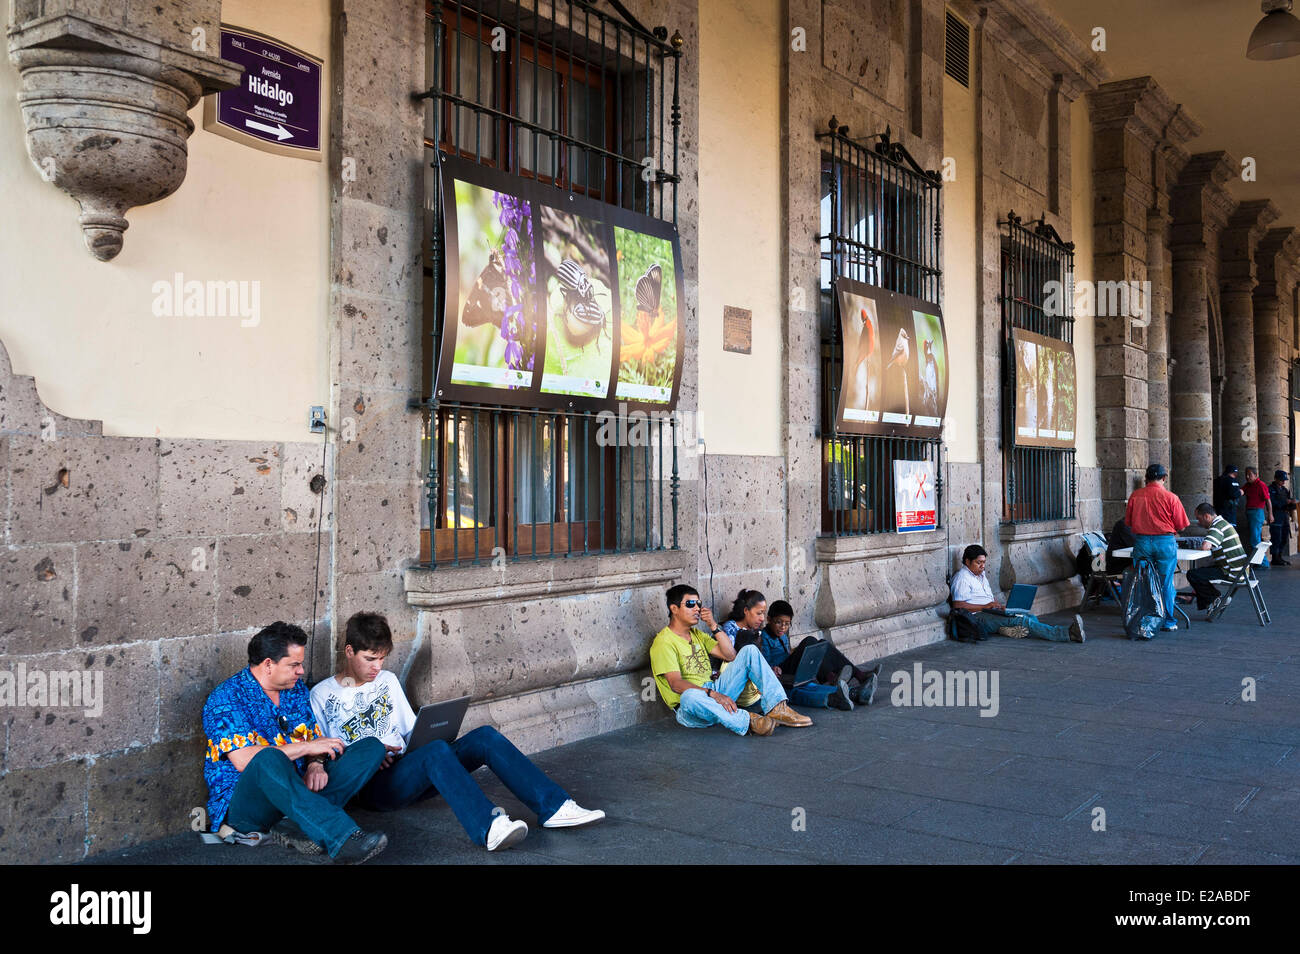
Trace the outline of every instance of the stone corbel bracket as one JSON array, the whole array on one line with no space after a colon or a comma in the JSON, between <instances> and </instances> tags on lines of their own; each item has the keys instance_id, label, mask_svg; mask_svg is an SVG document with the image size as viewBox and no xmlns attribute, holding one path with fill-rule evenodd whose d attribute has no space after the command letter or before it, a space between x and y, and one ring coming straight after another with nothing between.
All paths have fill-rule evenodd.
<instances>
[{"instance_id":1,"label":"stone corbel bracket","mask_svg":"<svg viewBox=\"0 0 1300 954\"><path fill-rule=\"evenodd\" d=\"M44 177L77 200L81 208L80 222L88 250L101 261L109 261L121 251L128 209L163 199L179 189L187 171L187 140L195 128L187 114L203 95L238 85L243 69L206 52L192 52L80 14L64 14L11 23L8 38L8 55L21 74L18 97L24 120L28 153Z\"/></svg>"}]
</instances>

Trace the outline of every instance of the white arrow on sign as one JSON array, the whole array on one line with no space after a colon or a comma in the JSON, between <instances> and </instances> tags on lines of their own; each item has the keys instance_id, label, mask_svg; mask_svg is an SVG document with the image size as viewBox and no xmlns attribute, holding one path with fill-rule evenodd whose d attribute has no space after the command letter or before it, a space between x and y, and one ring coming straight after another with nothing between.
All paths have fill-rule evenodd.
<instances>
[{"instance_id":1,"label":"white arrow on sign","mask_svg":"<svg viewBox=\"0 0 1300 954\"><path fill-rule=\"evenodd\" d=\"M278 124L274 127L263 124L250 119L245 119L246 126L277 136L278 140L282 141L288 138L292 138L292 134L281 124Z\"/></svg>"}]
</instances>

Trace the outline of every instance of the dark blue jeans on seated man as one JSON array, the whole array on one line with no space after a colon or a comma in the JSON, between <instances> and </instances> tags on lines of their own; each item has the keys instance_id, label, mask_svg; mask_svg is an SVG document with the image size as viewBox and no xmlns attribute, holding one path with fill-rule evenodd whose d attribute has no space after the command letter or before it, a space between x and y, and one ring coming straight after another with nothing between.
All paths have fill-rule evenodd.
<instances>
[{"instance_id":1,"label":"dark blue jeans on seated man","mask_svg":"<svg viewBox=\"0 0 1300 954\"><path fill-rule=\"evenodd\" d=\"M386 754L384 744L377 738L367 738L347 747L337 758L323 764L330 781L320 792L312 792L299 775L293 762L278 749L267 748L255 755L245 767L234 790L224 821L240 832L267 831L282 817L288 817L333 857L359 826L343 810L342 806L359 793L379 768Z\"/></svg>"},{"instance_id":2,"label":"dark blue jeans on seated man","mask_svg":"<svg viewBox=\"0 0 1300 954\"><path fill-rule=\"evenodd\" d=\"M491 726L481 726L451 743L436 740L401 756L388 768L380 771L362 791L360 800L366 807L380 811L397 810L427 797L442 794L474 844L483 845L494 818L493 807L469 773L486 764L516 797L535 813L539 822L545 823L569 798L569 794L539 769L505 737Z\"/></svg>"}]
</instances>

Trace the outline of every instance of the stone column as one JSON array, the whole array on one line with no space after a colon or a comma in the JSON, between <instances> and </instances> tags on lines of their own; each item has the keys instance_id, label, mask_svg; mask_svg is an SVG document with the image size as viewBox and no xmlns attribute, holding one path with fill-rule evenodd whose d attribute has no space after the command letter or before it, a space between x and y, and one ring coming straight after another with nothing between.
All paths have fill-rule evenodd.
<instances>
[{"instance_id":1,"label":"stone column","mask_svg":"<svg viewBox=\"0 0 1300 954\"><path fill-rule=\"evenodd\" d=\"M1147 273L1152 291L1146 302L1150 322L1146 329L1148 393L1148 456L1153 460L1168 461L1170 457L1169 422L1169 409L1167 291L1164 278L1167 252L1166 239L1171 219L1167 212L1167 197L1164 211L1150 210L1147 219ZM1157 193L1157 201L1164 198Z\"/></svg>"},{"instance_id":2,"label":"stone column","mask_svg":"<svg viewBox=\"0 0 1300 954\"><path fill-rule=\"evenodd\" d=\"M1254 466L1258 460L1258 434L1259 422L1256 397L1257 358L1254 345L1256 332L1253 291L1257 284L1255 253L1267 228L1281 213L1268 199L1241 203L1230 219L1221 239L1221 263L1224 375L1221 440L1221 458L1224 463L1236 463L1239 467Z\"/></svg>"},{"instance_id":3,"label":"stone column","mask_svg":"<svg viewBox=\"0 0 1300 954\"><path fill-rule=\"evenodd\" d=\"M1290 356L1292 352L1293 292L1296 282L1296 261L1300 243L1300 231L1293 228L1271 229L1261 241L1257 254L1259 281L1254 300L1254 339L1256 370L1256 395L1259 415L1258 458L1261 476L1269 481L1275 469L1293 470L1290 463L1290 403L1288 397Z\"/></svg>"},{"instance_id":4,"label":"stone column","mask_svg":"<svg viewBox=\"0 0 1300 954\"><path fill-rule=\"evenodd\" d=\"M1168 215L1166 152L1179 161L1186 155L1177 147L1201 131L1199 125L1182 111L1149 76L1102 85L1089 96L1095 140L1094 165L1094 268L1098 289L1095 322L1097 452L1101 475L1102 521L1107 527L1122 515L1126 501L1153 455L1148 445L1151 427L1150 408L1159 406L1155 428L1162 452L1167 453L1168 434L1165 347L1165 299L1128 293L1118 299L1130 307L1113 311L1114 297L1101 293L1113 282L1161 285ZM1155 362L1149 350L1156 341Z\"/></svg>"},{"instance_id":5,"label":"stone column","mask_svg":"<svg viewBox=\"0 0 1300 954\"><path fill-rule=\"evenodd\" d=\"M1193 155L1173 191L1174 223L1171 232L1174 304L1170 356L1173 366L1170 376L1171 487L1190 510L1210 493L1213 479L1213 412L1209 341L1209 295L1218 293L1209 284L1212 256L1218 252L1220 237L1234 204L1224 187L1238 165L1225 152Z\"/></svg>"}]
</instances>

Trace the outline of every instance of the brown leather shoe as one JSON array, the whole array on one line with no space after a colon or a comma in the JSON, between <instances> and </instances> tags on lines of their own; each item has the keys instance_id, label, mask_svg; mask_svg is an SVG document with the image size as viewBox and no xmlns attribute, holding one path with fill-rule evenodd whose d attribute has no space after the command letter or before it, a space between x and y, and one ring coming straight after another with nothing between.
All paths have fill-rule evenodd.
<instances>
[{"instance_id":1,"label":"brown leather shoe","mask_svg":"<svg viewBox=\"0 0 1300 954\"><path fill-rule=\"evenodd\" d=\"M813 721L808 717L798 713L790 708L787 703L783 701L766 713L767 718L781 725L793 727L803 727L813 725Z\"/></svg>"},{"instance_id":2,"label":"brown leather shoe","mask_svg":"<svg viewBox=\"0 0 1300 954\"><path fill-rule=\"evenodd\" d=\"M750 734L765 736L771 735L774 731L777 723L772 719L766 716L751 712L750 715Z\"/></svg>"}]
</instances>

